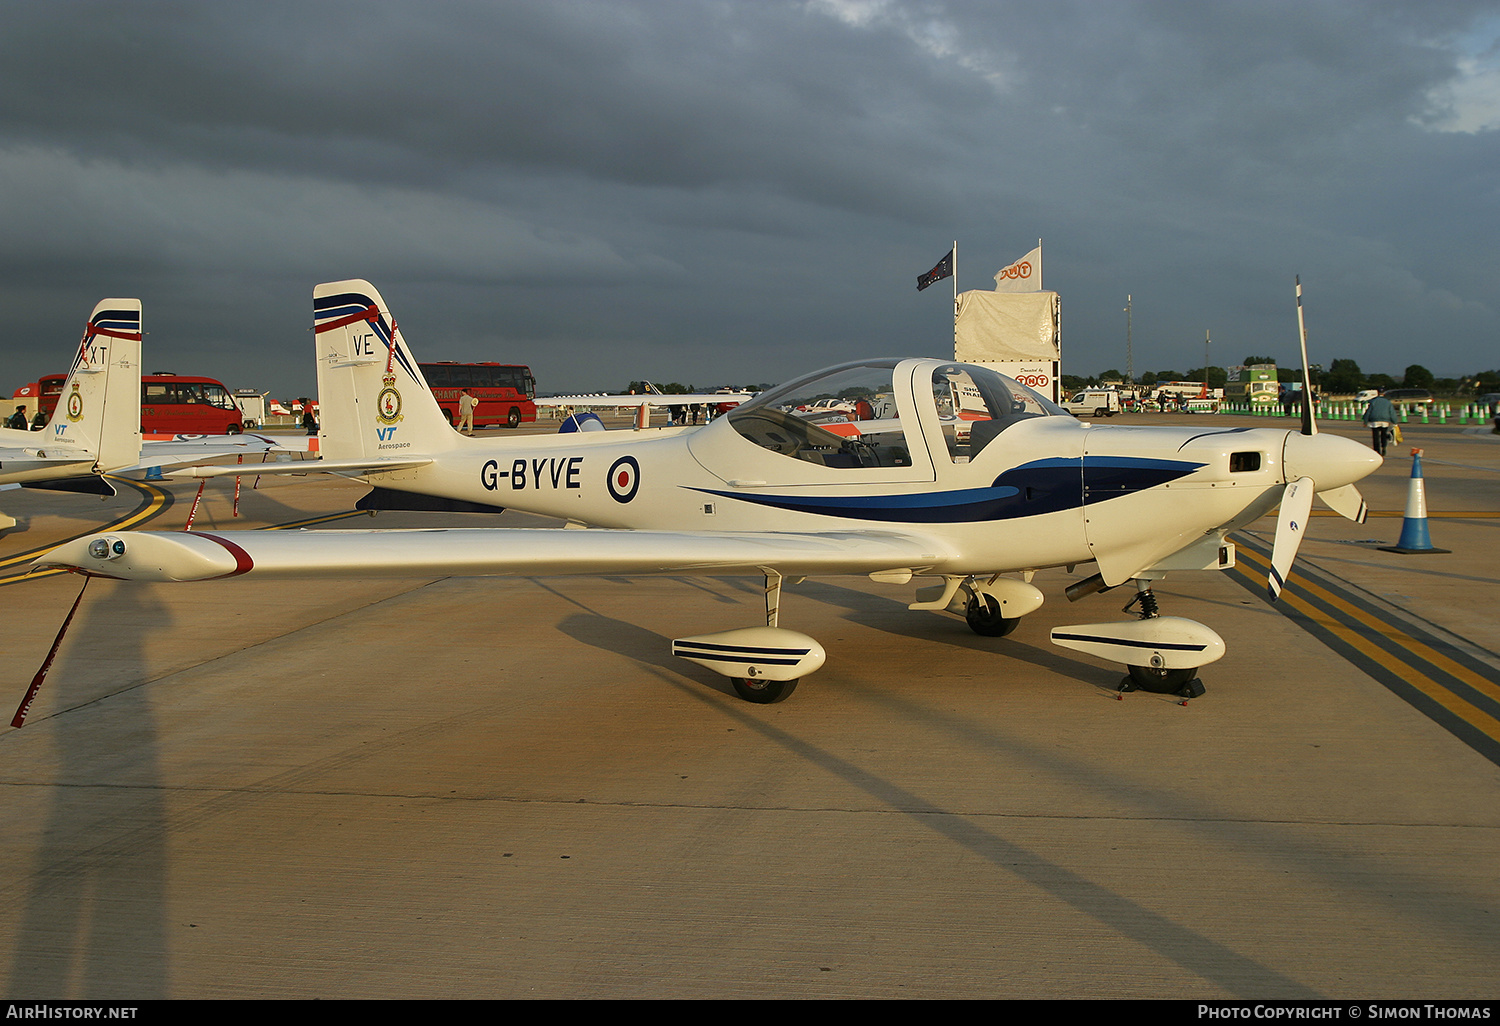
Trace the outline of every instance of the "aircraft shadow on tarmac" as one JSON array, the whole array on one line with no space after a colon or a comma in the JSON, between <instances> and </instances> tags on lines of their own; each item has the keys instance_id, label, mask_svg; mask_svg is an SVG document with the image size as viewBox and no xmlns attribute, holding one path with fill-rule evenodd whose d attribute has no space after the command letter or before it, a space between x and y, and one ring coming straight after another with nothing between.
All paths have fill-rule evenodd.
<instances>
[{"instance_id":1,"label":"aircraft shadow on tarmac","mask_svg":"<svg viewBox=\"0 0 1500 1026\"><path fill-rule=\"evenodd\" d=\"M1084 662L1052 649L1036 646L1012 636L1002 640L975 637L960 618L910 611L904 602L818 580L805 582L783 591L783 614L787 622L796 622L795 605L800 598L839 608L847 621L891 635L928 643L948 644L971 651L1007 656L1067 678L1114 692L1121 676L1117 670ZM676 679L691 679L726 694L732 693L724 678L710 673L701 677L688 670L683 661L670 655L671 638L599 613L536 577L530 582L578 606L582 612L565 618L557 627L577 642L659 668ZM717 588L705 578L677 577L668 579L698 591L704 599L735 606L741 603L731 592L741 593L745 605L759 607L763 594L756 582L743 578L714 578ZM600 578L624 585L632 584L630 579Z\"/></svg>"},{"instance_id":2,"label":"aircraft shadow on tarmac","mask_svg":"<svg viewBox=\"0 0 1500 1026\"><path fill-rule=\"evenodd\" d=\"M894 809L916 816L924 825L1008 873L1014 874L1189 970L1215 981L1232 993L1274 994L1286 998L1312 998L1316 994L1295 980L1148 909L1108 887L1091 881L1020 843L1008 839L955 810L940 807L891 781L765 719L759 708L728 702L721 710L788 750L791 754L845 780ZM595 612L537 579L534 583L586 610L566 617L558 628L582 643L627 657L661 671L664 678L684 681L680 661L670 657L668 639L649 630ZM852 610L887 600L834 586L820 599L842 603ZM721 676L705 671L704 687L728 695Z\"/></svg>"},{"instance_id":3,"label":"aircraft shadow on tarmac","mask_svg":"<svg viewBox=\"0 0 1500 1026\"><path fill-rule=\"evenodd\" d=\"M147 631L119 631L121 623L150 624L164 633L172 628L172 610L155 599L153 589L119 589L107 597L95 590L85 597L72 636L49 680L58 712L48 717L47 737L56 750L58 779L72 779L71 753L85 753L78 766L96 766L101 733L111 744L110 780L97 786L53 786L33 862L41 868L11 892L19 908L9 967L11 990L50 995L165 998L170 994L169 928L166 919L169 868L167 795L159 768L159 730L142 673ZM129 823L126 831L79 841L81 824Z\"/></svg>"},{"instance_id":4,"label":"aircraft shadow on tarmac","mask_svg":"<svg viewBox=\"0 0 1500 1026\"><path fill-rule=\"evenodd\" d=\"M721 694L732 695L733 690L726 677L704 670L704 677L688 676L685 672L691 664L671 655L671 639L635 624L601 614L574 597L541 579L531 578L530 583L577 607L579 611L568 615L557 624L557 629L578 643L603 651L626 657L638 663L655 668L664 679L673 682L692 682L708 687Z\"/></svg>"},{"instance_id":5,"label":"aircraft shadow on tarmac","mask_svg":"<svg viewBox=\"0 0 1500 1026\"><path fill-rule=\"evenodd\" d=\"M1070 657L1061 651L1032 645L1018 635L1028 627L1024 621L1017 633L1003 639L983 638L974 634L959 616L948 614L908 610L907 600L875 595L819 579L783 591L785 609L785 596L803 597L842 609L844 618L854 623L891 635L929 643L941 643L973 651L1010 657L1075 680L1114 690L1122 675L1117 668L1100 666Z\"/></svg>"},{"instance_id":6,"label":"aircraft shadow on tarmac","mask_svg":"<svg viewBox=\"0 0 1500 1026\"><path fill-rule=\"evenodd\" d=\"M232 483L226 489L220 481L214 481L205 489L194 523L195 530L235 530L244 529L247 501L253 501L255 519L271 524L306 520L310 515L306 507L289 506L278 499L276 487L254 487L251 483L256 479L252 478L241 488L239 517L234 517L234 496ZM173 482L166 487L178 502L190 509L198 488L197 482Z\"/></svg>"}]
</instances>

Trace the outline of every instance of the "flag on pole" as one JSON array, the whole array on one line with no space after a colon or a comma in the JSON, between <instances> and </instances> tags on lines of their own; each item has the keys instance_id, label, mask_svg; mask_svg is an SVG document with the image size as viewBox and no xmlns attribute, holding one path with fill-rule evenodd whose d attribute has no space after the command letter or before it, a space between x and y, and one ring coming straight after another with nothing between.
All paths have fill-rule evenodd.
<instances>
[{"instance_id":1,"label":"flag on pole","mask_svg":"<svg viewBox=\"0 0 1500 1026\"><path fill-rule=\"evenodd\" d=\"M1023 257L998 272L995 277L995 291L1008 293L1041 291L1042 256L1040 245Z\"/></svg>"},{"instance_id":2,"label":"flag on pole","mask_svg":"<svg viewBox=\"0 0 1500 1026\"><path fill-rule=\"evenodd\" d=\"M921 291L938 281L953 276L954 251L950 250L931 270L917 277L917 290Z\"/></svg>"}]
</instances>

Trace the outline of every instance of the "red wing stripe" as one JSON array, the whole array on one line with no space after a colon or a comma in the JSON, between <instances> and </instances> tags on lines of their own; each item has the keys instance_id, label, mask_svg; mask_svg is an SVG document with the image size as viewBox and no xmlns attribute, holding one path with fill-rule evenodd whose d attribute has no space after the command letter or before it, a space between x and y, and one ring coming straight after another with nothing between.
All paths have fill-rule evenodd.
<instances>
[{"instance_id":1,"label":"red wing stripe","mask_svg":"<svg viewBox=\"0 0 1500 1026\"><path fill-rule=\"evenodd\" d=\"M223 537L201 532L193 532L195 537L201 537L209 539L221 545L235 557L237 569L210 579L223 579L243 574L254 568L253 560L245 550L231 541Z\"/></svg>"}]
</instances>

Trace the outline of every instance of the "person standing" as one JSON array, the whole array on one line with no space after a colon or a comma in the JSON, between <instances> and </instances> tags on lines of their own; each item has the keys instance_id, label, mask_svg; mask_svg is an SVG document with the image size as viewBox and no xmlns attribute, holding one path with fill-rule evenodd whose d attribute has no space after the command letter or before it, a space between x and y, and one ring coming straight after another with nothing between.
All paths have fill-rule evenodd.
<instances>
[{"instance_id":1,"label":"person standing","mask_svg":"<svg viewBox=\"0 0 1500 1026\"><path fill-rule=\"evenodd\" d=\"M318 425L311 401L306 396L300 399L302 410L301 422L307 436L312 436L318 434Z\"/></svg>"},{"instance_id":2,"label":"person standing","mask_svg":"<svg viewBox=\"0 0 1500 1026\"><path fill-rule=\"evenodd\" d=\"M459 401L459 409L460 415L458 429L461 433L472 435L473 431L473 417L477 402L465 387L461 393Z\"/></svg>"},{"instance_id":3,"label":"person standing","mask_svg":"<svg viewBox=\"0 0 1500 1026\"><path fill-rule=\"evenodd\" d=\"M1362 419L1372 429L1372 448L1381 455L1385 455L1390 436L1390 428L1396 417L1394 406L1384 395L1384 389L1380 388L1367 406Z\"/></svg>"}]
</instances>

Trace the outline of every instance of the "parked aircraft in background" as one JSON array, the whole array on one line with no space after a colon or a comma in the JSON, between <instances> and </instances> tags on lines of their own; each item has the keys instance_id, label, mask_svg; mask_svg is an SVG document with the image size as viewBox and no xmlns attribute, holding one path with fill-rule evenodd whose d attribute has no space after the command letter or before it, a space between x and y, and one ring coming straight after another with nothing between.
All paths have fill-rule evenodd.
<instances>
[{"instance_id":1,"label":"parked aircraft in background","mask_svg":"<svg viewBox=\"0 0 1500 1026\"><path fill-rule=\"evenodd\" d=\"M647 392L627 394L586 394L540 397L534 400L536 406L548 408L621 409L649 407L704 405L715 407L732 407L749 399L755 393L731 390L706 393L688 393L684 394L664 393L655 385L645 381Z\"/></svg>"},{"instance_id":2,"label":"parked aircraft in background","mask_svg":"<svg viewBox=\"0 0 1500 1026\"><path fill-rule=\"evenodd\" d=\"M818 641L779 625L782 581L816 575L864 575L896 586L927 575L941 582L919 592L909 608L962 613L980 635L1005 636L1044 599L1030 579L1037 569L1094 563L1098 572L1068 589L1070 599L1128 583L1138 591L1139 619L1054 628L1053 642L1128 666L1132 685L1163 692L1202 693L1194 672L1223 655L1224 643L1210 628L1184 618L1159 616L1151 584L1169 572L1231 567L1235 549L1225 536L1280 505L1271 584L1273 599L1291 565L1314 491L1345 517L1364 516L1356 483L1381 463L1368 447L1314 430L1096 426L1076 420L1032 390L984 367L934 359L872 360L833 367L770 390L705 426L643 435L623 432L474 439L454 433L438 409L382 298L367 281L344 281L317 286L314 305L324 470L362 479L413 504L508 508L552 516L589 530L495 529L100 534L60 546L33 564L122 579L181 582L236 577L616 574L764 576L766 624L675 640L673 652L730 677L742 698L776 702L826 659ZM831 397L854 404L855 418L822 426L796 412Z\"/></svg>"},{"instance_id":3,"label":"parked aircraft in background","mask_svg":"<svg viewBox=\"0 0 1500 1026\"><path fill-rule=\"evenodd\" d=\"M0 427L0 482L35 485L82 477L97 482L98 487L69 490L92 490L114 494L101 475L140 462L141 302L136 299L105 299L98 303L91 314L52 416L40 432Z\"/></svg>"},{"instance_id":4,"label":"parked aircraft in background","mask_svg":"<svg viewBox=\"0 0 1500 1026\"><path fill-rule=\"evenodd\" d=\"M257 455L286 448L282 440L257 435L181 436L142 444L141 403L142 303L137 299L105 299L94 307L51 416L44 428L36 431L0 428L0 490L18 486L111 496L116 490L105 475L124 475L169 466L191 466L229 456ZM0 529L13 527L14 519L0 513Z\"/></svg>"}]
</instances>

